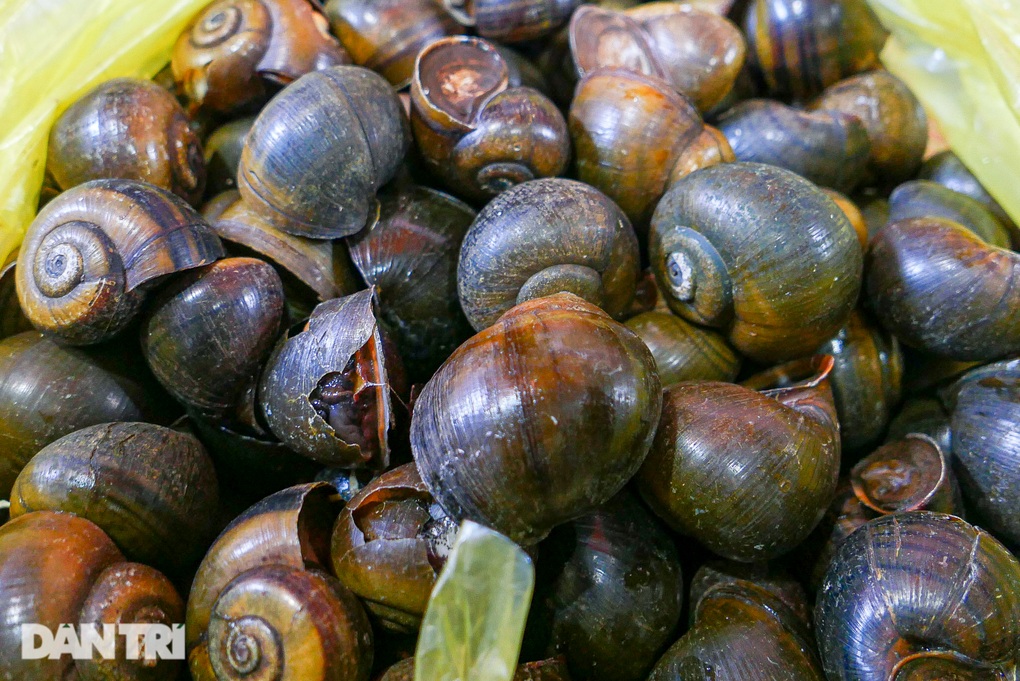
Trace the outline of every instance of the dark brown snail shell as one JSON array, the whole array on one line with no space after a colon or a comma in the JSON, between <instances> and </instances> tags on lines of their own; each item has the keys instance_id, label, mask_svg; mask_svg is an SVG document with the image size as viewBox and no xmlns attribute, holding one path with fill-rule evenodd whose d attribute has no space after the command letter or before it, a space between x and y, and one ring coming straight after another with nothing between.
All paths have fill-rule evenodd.
<instances>
[{"instance_id":1,"label":"dark brown snail shell","mask_svg":"<svg viewBox=\"0 0 1020 681\"><path fill-rule=\"evenodd\" d=\"M769 681L781 679L794 679L806 681L823 681L824 677L815 650L815 646L805 625L785 603L770 592L750 582L741 580L716 584L707 591L696 606L691 629L671 647L656 665L647 681L681 681L708 679L719 681Z\"/></svg>"},{"instance_id":2,"label":"dark brown snail shell","mask_svg":"<svg viewBox=\"0 0 1020 681\"><path fill-rule=\"evenodd\" d=\"M692 103L658 78L620 69L595 69L579 82L569 111L568 124L575 151L577 178L603 192L617 203L635 225L644 225L669 184L684 151L698 139L705 126Z\"/></svg>"},{"instance_id":3,"label":"dark brown snail shell","mask_svg":"<svg viewBox=\"0 0 1020 681\"><path fill-rule=\"evenodd\" d=\"M928 138L927 118L921 104L902 81L886 71L879 70L846 79L828 87L822 95L810 104L810 109L826 109L856 116L867 130L871 145L868 167L869 181L893 186L912 177L920 166Z\"/></svg>"},{"instance_id":4,"label":"dark brown snail shell","mask_svg":"<svg viewBox=\"0 0 1020 681\"><path fill-rule=\"evenodd\" d=\"M962 515L962 506L947 452L943 452L937 443L928 436L914 433L900 440L885 444L857 463L850 472L850 481L856 497L873 512L881 514L920 510L928 510Z\"/></svg>"},{"instance_id":5,"label":"dark brown snail shell","mask_svg":"<svg viewBox=\"0 0 1020 681\"><path fill-rule=\"evenodd\" d=\"M724 134L718 129L709 125L704 125L702 131L680 154L673 166L669 180L669 185L698 170L722 163L736 162L736 157Z\"/></svg>"},{"instance_id":6,"label":"dark brown snail shell","mask_svg":"<svg viewBox=\"0 0 1020 681\"><path fill-rule=\"evenodd\" d=\"M806 100L841 79L879 66L878 56L887 34L865 0L814 0L808 3L797 0L755 0L747 6L743 27L749 43L749 60L764 80L770 93L785 99Z\"/></svg>"},{"instance_id":7,"label":"dark brown snail shell","mask_svg":"<svg viewBox=\"0 0 1020 681\"><path fill-rule=\"evenodd\" d=\"M252 210L244 200L235 200L212 221L212 226L231 252L238 255L254 255L273 264L281 275L289 302L298 299L303 302L323 301L355 293L361 286L343 244L337 241L315 240L293 235L278 228L280 221L272 221Z\"/></svg>"},{"instance_id":8,"label":"dark brown snail shell","mask_svg":"<svg viewBox=\"0 0 1020 681\"><path fill-rule=\"evenodd\" d=\"M700 112L709 111L729 93L744 63L746 45L738 28L719 14L692 6L688 3L654 2L623 12L582 5L571 18L569 37L574 63L581 77L601 68L628 70L658 78L689 99Z\"/></svg>"},{"instance_id":9,"label":"dark brown snail shell","mask_svg":"<svg viewBox=\"0 0 1020 681\"><path fill-rule=\"evenodd\" d=\"M1020 497L1020 380L1020 359L976 368L961 378L953 388L952 429L952 449L956 467L967 501L978 513L983 524L1012 548L1020 549L1020 507L1017 502Z\"/></svg>"},{"instance_id":10,"label":"dark brown snail shell","mask_svg":"<svg viewBox=\"0 0 1020 681\"><path fill-rule=\"evenodd\" d=\"M554 177L563 173L570 159L570 145L566 122L554 103L536 89L523 87L509 88L509 67L494 45L478 38L455 36L433 41L417 55L411 85L411 122L417 146L428 168L453 192L471 200L483 202L519 183L543 177Z\"/></svg>"},{"instance_id":11,"label":"dark brown snail shell","mask_svg":"<svg viewBox=\"0 0 1020 681\"><path fill-rule=\"evenodd\" d=\"M454 18L464 26L473 27L478 34L484 38L506 43L516 43L535 39L548 35L567 22L574 10L581 4L582 0L442 0L443 4Z\"/></svg>"},{"instance_id":12,"label":"dark brown snail shell","mask_svg":"<svg viewBox=\"0 0 1020 681\"><path fill-rule=\"evenodd\" d=\"M103 83L90 90L63 112L51 128L47 153L47 170L63 190L91 180L115 178L147 182L173 192L196 206L205 187L206 171L201 144L184 111L171 93L147 79L117 78Z\"/></svg>"},{"instance_id":13,"label":"dark brown snail shell","mask_svg":"<svg viewBox=\"0 0 1020 681\"><path fill-rule=\"evenodd\" d=\"M212 611L208 632L209 667L191 664L194 681L231 681L292 678L307 681L368 681L373 659L373 639L371 627L359 600L335 578L324 572L282 565L265 565L248 570L229 583L218 597Z\"/></svg>"},{"instance_id":14,"label":"dark brown snail shell","mask_svg":"<svg viewBox=\"0 0 1020 681\"><path fill-rule=\"evenodd\" d=\"M7 498L17 475L31 458L46 445L76 430L97 424L118 421L136 421L155 417L159 406L150 383L138 372L105 349L80 349L63 347L36 332L26 332L0 341L0 478L0 498Z\"/></svg>"},{"instance_id":15,"label":"dark brown snail shell","mask_svg":"<svg viewBox=\"0 0 1020 681\"><path fill-rule=\"evenodd\" d=\"M856 302L861 283L862 257L856 234L842 211L814 185L785 169L753 163L727 163L700 170L676 182L659 203L652 220L649 241L651 268L671 310L689 321L722 329L732 346L749 358L769 362L805 356L833 337L846 322Z\"/></svg>"},{"instance_id":16,"label":"dark brown snail shell","mask_svg":"<svg viewBox=\"0 0 1020 681\"><path fill-rule=\"evenodd\" d=\"M367 67L381 74L396 88L402 88L410 83L416 57L421 50L433 41L459 32L459 26L447 12L434 0L328 0L325 5L325 13L333 30L356 64Z\"/></svg>"},{"instance_id":17,"label":"dark brown snail shell","mask_svg":"<svg viewBox=\"0 0 1020 681\"><path fill-rule=\"evenodd\" d=\"M690 614L692 626L697 615L697 607L706 596L710 597L710 592L720 584L732 584L739 585L750 583L768 592L787 606L792 613L805 623L810 623L811 617L807 594L803 585L791 576L780 566L774 563L741 563L717 559L708 561L699 568L692 578L690 586Z\"/></svg>"},{"instance_id":18,"label":"dark brown snail shell","mask_svg":"<svg viewBox=\"0 0 1020 681\"><path fill-rule=\"evenodd\" d=\"M252 387L263 364L276 342L284 309L284 292L280 279L270 264L251 258L228 258L185 274L157 296L147 313L141 329L142 351L155 376L171 394L188 407L209 415L222 415L237 405L243 393Z\"/></svg>"},{"instance_id":19,"label":"dark brown snail shell","mask_svg":"<svg viewBox=\"0 0 1020 681\"><path fill-rule=\"evenodd\" d=\"M171 62L173 74L179 88L195 107L201 106L220 113L229 113L251 104L257 104L267 97L266 82L285 85L306 73L350 62L350 58L328 31L328 22L317 10L318 4L305 0L217 0L206 7L183 32L175 45Z\"/></svg>"},{"instance_id":20,"label":"dark brown snail shell","mask_svg":"<svg viewBox=\"0 0 1020 681\"><path fill-rule=\"evenodd\" d=\"M544 624L543 637L549 652L565 656L573 680L610 679L617 681L644 681L653 664L673 638L680 621L683 592L680 559L670 534L627 492L593 512L556 529L540 547L538 580L548 583L548 592L538 592L531 616L533 625Z\"/></svg>"},{"instance_id":21,"label":"dark brown snail shell","mask_svg":"<svg viewBox=\"0 0 1020 681\"><path fill-rule=\"evenodd\" d=\"M81 624L107 625L114 624L157 624L180 627L184 616L184 602L170 580L156 569L137 563L123 562L114 564L99 574L81 610L80 619ZM128 659L125 638L117 637L114 659L84 659L76 661L76 669L82 681L175 681L183 667L183 660L159 659L152 650L150 659L143 650L140 660Z\"/></svg>"},{"instance_id":22,"label":"dark brown snail shell","mask_svg":"<svg viewBox=\"0 0 1020 681\"><path fill-rule=\"evenodd\" d=\"M377 207L375 192L395 174L410 144L409 127L399 99L387 81L368 69L352 66L338 66L304 75L279 94L260 112L245 142L238 173L238 189L250 207L288 233L322 239L346 236L361 230Z\"/></svg>"},{"instance_id":23,"label":"dark brown snail shell","mask_svg":"<svg viewBox=\"0 0 1020 681\"><path fill-rule=\"evenodd\" d=\"M697 326L668 312L648 311L627 320L626 326L636 333L648 347L653 356L663 388L667 388L676 383L689 380L705 380L734 381L739 371L742 360L726 342L725 338L715 330Z\"/></svg>"},{"instance_id":24,"label":"dark brown snail shell","mask_svg":"<svg viewBox=\"0 0 1020 681\"><path fill-rule=\"evenodd\" d=\"M771 100L753 99L740 103L723 115L716 123L727 138L737 160L770 164L788 169L819 185L844 192L851 191L863 180L870 149L870 142L866 129L857 117L834 111L802 111Z\"/></svg>"},{"instance_id":25,"label":"dark brown snail shell","mask_svg":"<svg viewBox=\"0 0 1020 681\"><path fill-rule=\"evenodd\" d=\"M914 180L899 185L889 197L889 222L912 218L936 217L953 221L967 228L989 244L1001 248L1009 249L1011 244L1010 236L1004 225L984 205L968 196L954 191L930 180Z\"/></svg>"},{"instance_id":26,"label":"dark brown snail shell","mask_svg":"<svg viewBox=\"0 0 1020 681\"><path fill-rule=\"evenodd\" d=\"M1020 254L989 245L961 225L941 218L914 218L890 223L873 239L866 262L866 287L869 304L881 323L905 344L939 356L962 360L989 360L1020 351L1020 288L1012 285L1020 270Z\"/></svg>"},{"instance_id":27,"label":"dark brown snail shell","mask_svg":"<svg viewBox=\"0 0 1020 681\"><path fill-rule=\"evenodd\" d=\"M333 573L362 600L368 610L384 629L402 632L415 632L419 626L438 573L445 561L459 527L435 502L419 476L414 464L405 464L376 478L351 499L340 514L333 532L331 549Z\"/></svg>"},{"instance_id":28,"label":"dark brown snail shell","mask_svg":"<svg viewBox=\"0 0 1020 681\"><path fill-rule=\"evenodd\" d=\"M843 451L853 453L865 450L881 438L901 397L904 361L897 339L879 327L860 311L855 310L847 324L837 336L822 346L821 351L833 355L835 362L830 378L838 416Z\"/></svg>"},{"instance_id":29,"label":"dark brown snail shell","mask_svg":"<svg viewBox=\"0 0 1020 681\"><path fill-rule=\"evenodd\" d=\"M461 243L476 214L469 206L437 190L412 185L384 190L380 195L380 216L365 229L347 240L352 260L366 283L374 288L381 316L401 354L412 381L424 383L457 346L471 335L472 329L461 309L457 291L457 265Z\"/></svg>"},{"instance_id":30,"label":"dark brown snail shell","mask_svg":"<svg viewBox=\"0 0 1020 681\"><path fill-rule=\"evenodd\" d=\"M389 434L394 422L391 392L402 393L400 359L386 349L373 307L372 290L321 303L300 331L280 341L267 363L259 384L258 398L269 429L294 451L325 464L382 469L389 467Z\"/></svg>"},{"instance_id":31,"label":"dark brown snail shell","mask_svg":"<svg viewBox=\"0 0 1020 681\"><path fill-rule=\"evenodd\" d=\"M162 276L211 263L224 254L219 240L202 218L179 197L149 184L127 180L94 180L70 189L48 204L29 226L18 257L17 287L21 308L35 327L69 344L90 344L111 338L130 322L144 299L145 292Z\"/></svg>"},{"instance_id":32,"label":"dark brown snail shell","mask_svg":"<svg viewBox=\"0 0 1020 681\"><path fill-rule=\"evenodd\" d=\"M564 179L546 179L524 183L505 192L488 204L478 215L464 239L458 266L458 288L461 306L475 330L485 329L516 304L560 292L572 293L605 310L610 316L619 317L628 309L634 296L639 272L639 259L637 238L627 218L611 200L597 190L583 183Z\"/></svg>"},{"instance_id":33,"label":"dark brown snail shell","mask_svg":"<svg viewBox=\"0 0 1020 681\"><path fill-rule=\"evenodd\" d=\"M205 160L207 171L207 194L216 194L236 188L237 172L245 139L255 120L254 115L231 121L215 129L205 142ZM203 214L210 222L214 219L207 215L203 206Z\"/></svg>"},{"instance_id":34,"label":"dark brown snail shell","mask_svg":"<svg viewBox=\"0 0 1020 681\"><path fill-rule=\"evenodd\" d=\"M594 306L570 294L559 294L516 305L493 325L463 344L430 380L419 397L412 416L411 446L420 474L435 499L457 519L469 518L490 526L524 544L536 543L557 525L587 513L614 496L634 474L648 450L661 405L661 389L651 354L637 336Z\"/></svg>"},{"instance_id":35,"label":"dark brown snail shell","mask_svg":"<svg viewBox=\"0 0 1020 681\"><path fill-rule=\"evenodd\" d=\"M1011 678L1020 663L1020 562L990 535L953 516L923 511L889 515L873 520L847 538L834 557L818 597L815 619L820 652L828 679ZM952 677L899 675L905 665L916 665L914 673L930 663L940 668L948 654L966 672Z\"/></svg>"},{"instance_id":36,"label":"dark brown snail shell","mask_svg":"<svg viewBox=\"0 0 1020 681\"><path fill-rule=\"evenodd\" d=\"M16 291L16 264L18 251L16 248L8 257L7 262L0 267L0 340L32 329L32 325L24 315L21 310Z\"/></svg>"},{"instance_id":37,"label":"dark brown snail shell","mask_svg":"<svg viewBox=\"0 0 1020 681\"><path fill-rule=\"evenodd\" d=\"M142 423L112 423L86 427L49 444L31 459L18 477L11 492L11 516L15 517L35 511L48 510L70 512L94 522L108 534L128 557L179 575L195 564L210 541L218 502L217 480L211 459L195 437L157 425Z\"/></svg>"},{"instance_id":38,"label":"dark brown snail shell","mask_svg":"<svg viewBox=\"0 0 1020 681\"><path fill-rule=\"evenodd\" d=\"M719 382L696 381L679 383L664 391L662 416L651 451L637 476L638 488L653 510L678 532L696 538L719 556L745 562L770 559L788 552L808 536L826 510L836 488L840 462L839 430L828 377L834 361L828 355L790 364L752 379L752 388Z\"/></svg>"},{"instance_id":39,"label":"dark brown snail shell","mask_svg":"<svg viewBox=\"0 0 1020 681\"><path fill-rule=\"evenodd\" d=\"M338 510L332 499L335 490L327 483L317 482L295 486L276 493L257 503L232 521L212 544L196 573L187 604L186 627L189 663L193 669L209 661L207 632L216 602L222 592L235 578L252 569L265 565L280 565L299 570L311 567L325 567L329 565L329 547L330 531Z\"/></svg>"},{"instance_id":40,"label":"dark brown snail shell","mask_svg":"<svg viewBox=\"0 0 1020 681\"><path fill-rule=\"evenodd\" d=\"M1020 248L1020 229L995 199L988 193L977 179L952 151L947 150L930 157L923 163L918 175L919 179L932 180L954 191L971 197L989 209L1011 234L1013 249Z\"/></svg>"}]
</instances>

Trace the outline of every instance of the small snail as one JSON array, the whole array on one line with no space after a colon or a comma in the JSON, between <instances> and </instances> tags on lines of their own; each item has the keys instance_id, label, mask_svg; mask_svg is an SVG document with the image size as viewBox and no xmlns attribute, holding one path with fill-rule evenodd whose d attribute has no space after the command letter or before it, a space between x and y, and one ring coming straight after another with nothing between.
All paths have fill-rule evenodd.
<instances>
[{"instance_id":1,"label":"small snail","mask_svg":"<svg viewBox=\"0 0 1020 681\"><path fill-rule=\"evenodd\" d=\"M873 512L881 514L921 510L928 510L962 515L962 506L954 476L950 468L949 453L943 452L935 441L924 435L913 433L900 440L885 444L857 463L850 472L850 481L856 497Z\"/></svg>"},{"instance_id":2,"label":"small snail","mask_svg":"<svg viewBox=\"0 0 1020 681\"><path fill-rule=\"evenodd\" d=\"M563 173L570 158L570 144L565 120L553 102L537 90L525 87L509 87L509 67L494 45L478 38L456 36L433 41L418 54L411 83L411 122L417 146L428 168L455 193L475 201L485 201L519 183L543 177L553 177Z\"/></svg>"},{"instance_id":3,"label":"small snail","mask_svg":"<svg viewBox=\"0 0 1020 681\"><path fill-rule=\"evenodd\" d=\"M890 223L873 239L866 262L866 290L870 306L881 323L905 344L940 356L961 360L989 360L1020 351L1020 288L1013 285L1020 267L1020 254L990 245L959 224L940 218L913 218Z\"/></svg>"},{"instance_id":4,"label":"small snail","mask_svg":"<svg viewBox=\"0 0 1020 681\"><path fill-rule=\"evenodd\" d=\"M184 111L170 92L146 79L119 78L104 82L87 92L60 115L50 132L47 154L47 171L63 190L97 179L123 179L147 182L177 194L196 206L205 187L206 169L201 145Z\"/></svg>"},{"instance_id":5,"label":"small snail","mask_svg":"<svg viewBox=\"0 0 1020 681\"><path fill-rule=\"evenodd\" d=\"M644 341L653 355L663 389L685 380L710 380L731 381L735 379L740 368L741 359L717 331L692 324L681 318L667 312L649 311L637 315L627 320L626 325Z\"/></svg>"},{"instance_id":6,"label":"small snail","mask_svg":"<svg viewBox=\"0 0 1020 681\"><path fill-rule=\"evenodd\" d=\"M309 72L351 62L350 58L328 31L328 21L317 11L318 3L307 0L215 0L196 16L176 42L171 61L173 76L179 88L196 108L201 106L220 113L230 113L265 100L268 82L282 87Z\"/></svg>"},{"instance_id":7,"label":"small snail","mask_svg":"<svg viewBox=\"0 0 1020 681\"><path fill-rule=\"evenodd\" d=\"M815 618L819 648L828 680L971 678L1011 678L1020 663L1020 562L990 535L956 517L933 512L922 511L887 515L871 521L848 537L836 553L819 593Z\"/></svg>"},{"instance_id":8,"label":"small snail","mask_svg":"<svg viewBox=\"0 0 1020 681\"><path fill-rule=\"evenodd\" d=\"M1000 248L1009 249L1011 242L1010 236L1005 227L988 208L976 200L929 180L912 180L899 185L889 197L889 222L912 218L936 217L953 221L967 228L989 244Z\"/></svg>"},{"instance_id":9,"label":"small snail","mask_svg":"<svg viewBox=\"0 0 1020 681\"><path fill-rule=\"evenodd\" d=\"M485 329L516 304L560 292L572 293L602 308L611 316L619 317L628 309L635 294L639 270L637 238L627 218L611 200L599 191L581 182L557 178L531 181L508 190L486 205L469 229L462 244L458 267L458 288L461 306L475 330Z\"/></svg>"},{"instance_id":10,"label":"small snail","mask_svg":"<svg viewBox=\"0 0 1020 681\"><path fill-rule=\"evenodd\" d=\"M51 443L32 458L19 475L11 491L11 518L42 510L70 512L94 522L110 536L129 558L156 566L177 576L194 567L210 540L218 502L217 480L211 459L195 437L149 423L112 423L86 427Z\"/></svg>"},{"instance_id":11,"label":"small snail","mask_svg":"<svg viewBox=\"0 0 1020 681\"><path fill-rule=\"evenodd\" d=\"M834 361L828 355L785 365L751 379L752 388L720 382L692 381L679 383L664 391L662 416L652 448L637 477L639 491L655 512L677 531L696 538L718 555L743 562L765 560L787 553L808 536L823 515L836 488L840 461L839 428L828 380Z\"/></svg>"},{"instance_id":12,"label":"small snail","mask_svg":"<svg viewBox=\"0 0 1020 681\"><path fill-rule=\"evenodd\" d=\"M506 43L513 43L536 39L550 34L566 22L582 0L442 0L443 5L458 22L467 27L472 27L484 38Z\"/></svg>"},{"instance_id":13,"label":"small snail","mask_svg":"<svg viewBox=\"0 0 1020 681\"><path fill-rule=\"evenodd\" d=\"M64 192L46 206L29 226L18 257L17 290L22 310L36 328L71 344L86 345L109 339L125 328L137 312L148 288L165 275L205 265L224 255L220 241L203 219L178 196L149 184L127 180L92 180Z\"/></svg>"},{"instance_id":14,"label":"small snail","mask_svg":"<svg viewBox=\"0 0 1020 681\"><path fill-rule=\"evenodd\" d=\"M689 321L722 329L733 347L754 360L774 362L808 355L837 333L852 313L861 284L862 256L855 232L840 208L813 184L784 169L753 163L728 163L700 170L675 183L655 209L649 237L649 258L659 286L671 310Z\"/></svg>"},{"instance_id":15,"label":"small snail","mask_svg":"<svg viewBox=\"0 0 1020 681\"><path fill-rule=\"evenodd\" d=\"M351 66L339 66L307 74L288 86L261 111L246 139L238 172L238 189L250 208L290 234L326 240L349 235L361 230L377 207L375 192L395 174L410 144L409 127L398 97L386 80L368 69Z\"/></svg>"},{"instance_id":16,"label":"small snail","mask_svg":"<svg viewBox=\"0 0 1020 681\"><path fill-rule=\"evenodd\" d=\"M661 388L652 356L638 337L598 308L570 294L559 294L518 304L488 328L460 346L422 390L412 416L411 446L421 477L436 500L457 519L467 518L486 524L525 545L541 540L553 527L591 511L617 493L636 471L648 450L661 404Z\"/></svg>"}]
</instances>

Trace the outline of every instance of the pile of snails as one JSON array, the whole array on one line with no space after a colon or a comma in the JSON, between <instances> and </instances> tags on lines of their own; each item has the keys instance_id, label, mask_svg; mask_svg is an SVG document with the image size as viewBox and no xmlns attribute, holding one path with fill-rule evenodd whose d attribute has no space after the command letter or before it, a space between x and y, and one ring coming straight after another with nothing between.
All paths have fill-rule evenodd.
<instances>
[{"instance_id":1,"label":"pile of snails","mask_svg":"<svg viewBox=\"0 0 1020 681\"><path fill-rule=\"evenodd\" d=\"M914 93L878 61L887 34L864 0L603 0L214 0L178 38L169 65L151 81L121 78L99 84L62 112L50 131L46 187L20 250L0 268L0 500L0 681L412 680L416 634L463 520L479 522L518 542L534 561L537 579L515 680L563 681L1020 679L1020 246L1020 228L951 151L931 147L926 113ZM19 624L186 623L186 660L21 659Z\"/></svg>"}]
</instances>

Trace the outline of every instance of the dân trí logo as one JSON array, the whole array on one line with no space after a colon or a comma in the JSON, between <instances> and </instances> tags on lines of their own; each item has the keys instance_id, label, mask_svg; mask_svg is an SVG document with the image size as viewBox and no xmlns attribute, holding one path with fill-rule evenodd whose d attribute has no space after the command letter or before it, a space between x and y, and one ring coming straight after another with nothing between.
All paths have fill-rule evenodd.
<instances>
[{"instance_id":1,"label":"d\u00e2n tr\u00ed logo","mask_svg":"<svg viewBox=\"0 0 1020 681\"><path fill-rule=\"evenodd\" d=\"M128 660L185 660L185 630L183 624L166 625L153 623L137 624L61 624L55 632L45 625L29 623L21 625L22 658L26 660L39 659L57 659L67 654L74 659L94 659L97 655L104 660L117 658L118 637L123 639L124 658Z\"/></svg>"}]
</instances>

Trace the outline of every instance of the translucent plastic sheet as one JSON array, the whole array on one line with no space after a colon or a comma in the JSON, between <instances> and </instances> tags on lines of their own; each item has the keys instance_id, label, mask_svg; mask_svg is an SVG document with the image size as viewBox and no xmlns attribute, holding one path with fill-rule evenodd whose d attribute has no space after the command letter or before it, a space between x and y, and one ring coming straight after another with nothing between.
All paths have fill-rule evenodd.
<instances>
[{"instance_id":1,"label":"translucent plastic sheet","mask_svg":"<svg viewBox=\"0 0 1020 681\"><path fill-rule=\"evenodd\" d=\"M869 0L882 22L893 33L881 56L885 66L907 83L937 121L950 146L1015 221L1020 220L1020 0Z\"/></svg>"},{"instance_id":2,"label":"translucent plastic sheet","mask_svg":"<svg viewBox=\"0 0 1020 681\"><path fill-rule=\"evenodd\" d=\"M123 76L151 77L168 61L171 47L186 24L210 0L0 0L0 263L16 247L34 214L45 168L46 139L55 116L90 87L111 78Z\"/></svg>"}]
</instances>

